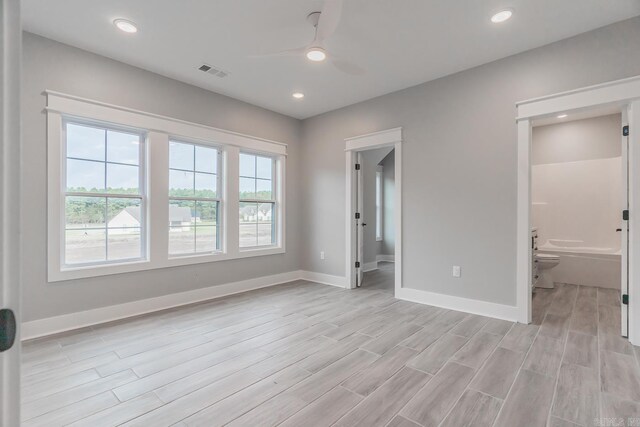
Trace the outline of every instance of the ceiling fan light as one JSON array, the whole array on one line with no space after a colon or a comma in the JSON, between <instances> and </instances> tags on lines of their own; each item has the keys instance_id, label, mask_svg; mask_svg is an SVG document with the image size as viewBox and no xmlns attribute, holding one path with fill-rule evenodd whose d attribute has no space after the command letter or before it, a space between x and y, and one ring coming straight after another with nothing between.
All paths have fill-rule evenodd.
<instances>
[{"instance_id":1,"label":"ceiling fan light","mask_svg":"<svg viewBox=\"0 0 640 427\"><path fill-rule=\"evenodd\" d=\"M326 58L326 54L325 52L322 48L314 47L312 48L311 48L307 51L306 56L309 60L316 62L320 62L325 60Z\"/></svg>"}]
</instances>

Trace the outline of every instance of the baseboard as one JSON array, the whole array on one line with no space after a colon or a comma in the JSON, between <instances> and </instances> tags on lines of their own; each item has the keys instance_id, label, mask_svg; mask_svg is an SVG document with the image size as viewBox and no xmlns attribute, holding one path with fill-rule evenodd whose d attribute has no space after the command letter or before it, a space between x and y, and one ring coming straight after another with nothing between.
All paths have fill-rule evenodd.
<instances>
[{"instance_id":1,"label":"baseboard","mask_svg":"<svg viewBox=\"0 0 640 427\"><path fill-rule=\"evenodd\" d=\"M208 300L293 281L303 278L305 272L295 271L261 277L184 292L177 293L79 312L26 322L22 323L21 334L21 340L27 340L89 326L185 305Z\"/></svg>"},{"instance_id":2,"label":"baseboard","mask_svg":"<svg viewBox=\"0 0 640 427\"><path fill-rule=\"evenodd\" d=\"M375 270L379 269L378 268L378 261L374 261L372 262L364 263L363 268L363 272L367 272Z\"/></svg>"},{"instance_id":3,"label":"baseboard","mask_svg":"<svg viewBox=\"0 0 640 427\"><path fill-rule=\"evenodd\" d=\"M376 257L376 261L379 262L395 262L395 255L377 255Z\"/></svg>"},{"instance_id":4,"label":"baseboard","mask_svg":"<svg viewBox=\"0 0 640 427\"><path fill-rule=\"evenodd\" d=\"M501 319L516 322L519 314L517 306L512 306L471 299L407 288L396 289L395 297L403 300L435 306L458 311Z\"/></svg>"},{"instance_id":5,"label":"baseboard","mask_svg":"<svg viewBox=\"0 0 640 427\"><path fill-rule=\"evenodd\" d=\"M322 284L334 286L342 288L346 288L347 282L346 277L342 276L336 276L322 273L307 271L302 270L301 272L301 279L310 281Z\"/></svg>"}]
</instances>

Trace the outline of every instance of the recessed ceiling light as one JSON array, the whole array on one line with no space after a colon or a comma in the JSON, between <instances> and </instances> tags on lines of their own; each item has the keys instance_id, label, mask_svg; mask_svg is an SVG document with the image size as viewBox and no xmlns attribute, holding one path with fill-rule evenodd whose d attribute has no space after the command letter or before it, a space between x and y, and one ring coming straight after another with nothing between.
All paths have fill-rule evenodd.
<instances>
[{"instance_id":1,"label":"recessed ceiling light","mask_svg":"<svg viewBox=\"0 0 640 427\"><path fill-rule=\"evenodd\" d=\"M501 23L506 21L511 18L513 14L513 10L509 9L505 9L503 10L498 12L491 17L491 21L494 23Z\"/></svg>"},{"instance_id":2,"label":"recessed ceiling light","mask_svg":"<svg viewBox=\"0 0 640 427\"><path fill-rule=\"evenodd\" d=\"M316 47L312 47L307 51L306 56L309 60L316 62L324 61L326 58L326 53L323 48Z\"/></svg>"},{"instance_id":3,"label":"recessed ceiling light","mask_svg":"<svg viewBox=\"0 0 640 427\"><path fill-rule=\"evenodd\" d=\"M301 99L304 98L305 95L303 93L299 92L296 92L292 94L293 98L297 99Z\"/></svg>"},{"instance_id":4,"label":"recessed ceiling light","mask_svg":"<svg viewBox=\"0 0 640 427\"><path fill-rule=\"evenodd\" d=\"M128 33L136 33L138 30L136 24L131 21L124 19L117 19L113 21L113 22L116 27L122 31Z\"/></svg>"},{"instance_id":5,"label":"recessed ceiling light","mask_svg":"<svg viewBox=\"0 0 640 427\"><path fill-rule=\"evenodd\" d=\"M569 115L566 114L561 114L556 117L559 119L565 118Z\"/></svg>"}]
</instances>

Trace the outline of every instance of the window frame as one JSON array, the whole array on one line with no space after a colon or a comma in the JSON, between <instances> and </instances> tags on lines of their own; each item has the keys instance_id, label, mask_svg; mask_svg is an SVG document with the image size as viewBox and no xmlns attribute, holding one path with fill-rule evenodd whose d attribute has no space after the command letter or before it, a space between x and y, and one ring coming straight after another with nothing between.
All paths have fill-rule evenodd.
<instances>
[{"instance_id":1,"label":"window frame","mask_svg":"<svg viewBox=\"0 0 640 427\"><path fill-rule=\"evenodd\" d=\"M240 198L240 191L238 191L238 210L241 203L255 203L258 205L261 203L268 203L273 205L272 210L272 217L271 221L272 229L271 233L272 237L272 243L265 245L244 246L238 245L240 252L247 252L278 247L280 243L278 238L279 234L279 221L280 213L279 198L278 161L277 157L269 154L261 153L249 150L240 150L239 155L245 154L247 155L256 156L256 177L252 178L256 180L256 193L257 191L257 180L262 178L257 177L257 157L268 158L271 160L271 179L272 199L258 199L257 197L253 199L244 199ZM238 173L238 183L243 176ZM256 234L256 238L258 241L258 234ZM247 179L252 177L243 177ZM255 232L258 233L258 227ZM240 226L239 220L237 225ZM255 225L259 225L258 221Z\"/></svg>"},{"instance_id":2,"label":"window frame","mask_svg":"<svg viewBox=\"0 0 640 427\"><path fill-rule=\"evenodd\" d=\"M223 185L225 173L222 158L224 151L223 147L215 144L193 141L184 138L176 137L169 137L169 151L171 143L177 143L194 146L194 171L189 171L182 169L172 168L169 164L168 173L170 177L170 170L177 170L189 172L193 172L195 181L196 166L195 147L199 146L216 150L216 198L186 197L180 197L168 195L168 210L172 200L190 201L199 202L217 202L216 223L216 249L212 251L195 251L195 245L197 245L197 234L194 237L194 252L188 253L171 253L169 246L167 254L170 259L219 254L224 252L223 248L224 230L224 210ZM197 226L198 225L194 225L194 233L197 233ZM169 224L166 231L171 232L171 227ZM169 162L170 162L170 151L169 153Z\"/></svg>"},{"instance_id":3,"label":"window frame","mask_svg":"<svg viewBox=\"0 0 640 427\"><path fill-rule=\"evenodd\" d=\"M69 280L188 265L286 253L285 200L287 145L283 143L264 139L177 119L122 107L52 91L45 91L47 98L46 114L47 152L47 278L49 283ZM146 258L94 265L62 267L61 256L64 249L64 191L62 178L65 174L66 144L63 133L63 123L66 119L72 122L90 123L116 130L145 132L144 155L139 161L144 163L144 184L146 208L144 213L148 227L143 240L146 247ZM169 140L197 145L209 146L219 150L219 180L221 205L218 214L221 219L220 232L220 251L170 257L168 252L169 206ZM240 150L275 158L276 186L276 245L239 250L239 177L239 156Z\"/></svg>"},{"instance_id":4,"label":"window frame","mask_svg":"<svg viewBox=\"0 0 640 427\"><path fill-rule=\"evenodd\" d=\"M146 166L146 157L147 135L145 130L92 120L69 117L64 117L62 121L61 140L62 161L60 182L61 202L61 221L60 232L61 248L59 260L61 270L78 269L139 262L148 260L148 240ZM105 261L98 261L70 264L66 263L66 234L67 230L66 217L66 197L94 197L98 199L104 199L108 202L108 198L129 199L135 199L140 200L140 257L126 258L115 260L108 260L109 234L109 225L108 210L105 211ZM135 195L123 193L110 193L107 189L107 164L128 165L123 163L109 162L105 153L105 161L87 159L73 158L71 159L101 163L105 165L105 192L67 192L67 147L67 128L69 124L105 130L105 138L108 131L123 132L140 136L138 155L138 179L139 193ZM107 149L107 140L105 139L105 152Z\"/></svg>"}]
</instances>

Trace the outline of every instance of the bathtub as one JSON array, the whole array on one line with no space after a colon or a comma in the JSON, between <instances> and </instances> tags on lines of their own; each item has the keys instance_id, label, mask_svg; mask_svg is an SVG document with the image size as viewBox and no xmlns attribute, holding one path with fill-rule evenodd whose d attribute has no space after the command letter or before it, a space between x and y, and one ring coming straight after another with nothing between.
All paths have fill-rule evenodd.
<instances>
[{"instance_id":1,"label":"bathtub","mask_svg":"<svg viewBox=\"0 0 640 427\"><path fill-rule=\"evenodd\" d=\"M621 283L621 252L619 248L611 247L599 247L587 246L581 241L549 239L546 243L538 247L538 252L556 255L560 258L559 264L554 268L550 272L554 282L575 284L589 286L620 289Z\"/></svg>"}]
</instances>

